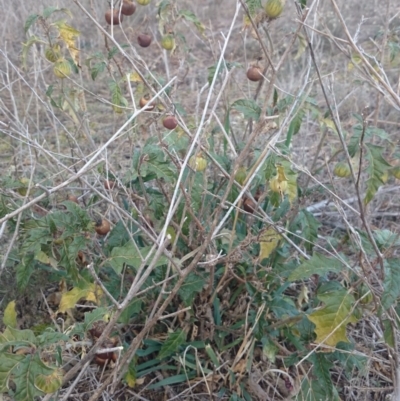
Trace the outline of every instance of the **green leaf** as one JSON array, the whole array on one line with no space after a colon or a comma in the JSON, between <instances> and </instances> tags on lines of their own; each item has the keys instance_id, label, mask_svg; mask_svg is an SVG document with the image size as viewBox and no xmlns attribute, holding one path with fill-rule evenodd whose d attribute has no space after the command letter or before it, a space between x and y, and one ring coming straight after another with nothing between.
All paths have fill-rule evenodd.
<instances>
[{"instance_id":1,"label":"green leaf","mask_svg":"<svg viewBox=\"0 0 400 401\"><path fill-rule=\"evenodd\" d=\"M316 326L315 330L317 337L315 342L319 344L324 344L328 346L335 347L338 342L349 342L349 341L346 335L346 327L348 323L353 323L357 322L357 319L351 311L355 301L353 295L343 288L342 290L331 291L329 290L317 294L318 298L324 303L324 306L308 315L308 319Z\"/></svg>"},{"instance_id":2,"label":"green leaf","mask_svg":"<svg viewBox=\"0 0 400 401\"><path fill-rule=\"evenodd\" d=\"M332 388L332 394L330 398L327 393L328 389L325 388L323 383L318 380L312 379L306 376L302 381L300 390L296 397L296 401L339 401L341 400L339 396L335 387Z\"/></svg>"},{"instance_id":3,"label":"green leaf","mask_svg":"<svg viewBox=\"0 0 400 401\"><path fill-rule=\"evenodd\" d=\"M13 346L21 346L30 347L36 345L36 338L32 330L27 329L21 330L15 329L11 327L7 327L2 334L0 332L0 345Z\"/></svg>"},{"instance_id":4,"label":"green leaf","mask_svg":"<svg viewBox=\"0 0 400 401\"><path fill-rule=\"evenodd\" d=\"M93 80L94 82L98 75L104 71L106 67L106 63L103 61L97 63L90 68L90 72L92 80Z\"/></svg>"},{"instance_id":5,"label":"green leaf","mask_svg":"<svg viewBox=\"0 0 400 401\"><path fill-rule=\"evenodd\" d=\"M66 334L53 331L48 329L48 330L37 336L36 341L37 339L37 345L40 346L47 346L63 341L61 342L66 342L70 339L69 338Z\"/></svg>"},{"instance_id":6,"label":"green leaf","mask_svg":"<svg viewBox=\"0 0 400 401\"><path fill-rule=\"evenodd\" d=\"M73 18L73 16L70 10L66 8L59 8L52 6L51 7L47 7L43 12L43 18L47 18L51 16L52 14L56 12L60 12L64 13L71 18Z\"/></svg>"},{"instance_id":7,"label":"green leaf","mask_svg":"<svg viewBox=\"0 0 400 401\"><path fill-rule=\"evenodd\" d=\"M167 339L166 340L162 346L159 353L157 357L157 359L161 360L173 354L178 351L178 349L181 345L185 343L187 334L184 330L178 330L175 332L170 332Z\"/></svg>"},{"instance_id":8,"label":"green leaf","mask_svg":"<svg viewBox=\"0 0 400 401\"><path fill-rule=\"evenodd\" d=\"M104 320L105 315L109 312L108 308L102 307L100 307L84 314L84 323L85 331L87 331L92 325L94 323L98 321Z\"/></svg>"},{"instance_id":9,"label":"green leaf","mask_svg":"<svg viewBox=\"0 0 400 401\"><path fill-rule=\"evenodd\" d=\"M43 392L38 389L35 385L35 378L42 375L47 376L52 375L55 369L49 367L42 362L38 354L26 356L13 370L13 380L16 386L16 390L14 396L16 401L32 401L38 396L43 395Z\"/></svg>"},{"instance_id":10,"label":"green leaf","mask_svg":"<svg viewBox=\"0 0 400 401\"><path fill-rule=\"evenodd\" d=\"M318 380L322 385L326 392L327 399L331 399L333 392L333 386L330 375L330 369L332 366L332 362L326 358L328 354L322 352L316 352L311 355L309 359L313 364L313 372Z\"/></svg>"},{"instance_id":11,"label":"green leaf","mask_svg":"<svg viewBox=\"0 0 400 401\"><path fill-rule=\"evenodd\" d=\"M306 240L304 244L307 250L307 251L311 252L313 248L314 242L318 237L318 229L321 225L319 221L314 217L314 215L305 209L301 209L292 224L300 226L300 232L302 233L302 237Z\"/></svg>"},{"instance_id":12,"label":"green leaf","mask_svg":"<svg viewBox=\"0 0 400 401\"><path fill-rule=\"evenodd\" d=\"M305 114L305 109L300 109L302 110L299 110L290 123L287 134L286 139L285 145L288 147L290 146L292 139L292 137L298 133L300 129L303 118Z\"/></svg>"},{"instance_id":13,"label":"green leaf","mask_svg":"<svg viewBox=\"0 0 400 401\"><path fill-rule=\"evenodd\" d=\"M333 272L340 273L343 269L343 264L339 260L325 256L321 254L315 252L311 258L311 259L305 261L292 272L289 277L289 281L292 281L308 279L310 277L314 274L317 274L321 276L325 276L329 272Z\"/></svg>"},{"instance_id":14,"label":"green leaf","mask_svg":"<svg viewBox=\"0 0 400 401\"><path fill-rule=\"evenodd\" d=\"M386 259L385 262L385 277L383 285L384 289L381 300L383 307L386 311L389 307L397 305L397 300L400 295L400 259Z\"/></svg>"},{"instance_id":15,"label":"green leaf","mask_svg":"<svg viewBox=\"0 0 400 401\"><path fill-rule=\"evenodd\" d=\"M202 277L194 273L190 273L183 284L179 289L178 294L181 298L186 306L191 305L197 293L201 292L203 288L205 281Z\"/></svg>"},{"instance_id":16,"label":"green leaf","mask_svg":"<svg viewBox=\"0 0 400 401\"><path fill-rule=\"evenodd\" d=\"M20 355L8 353L0 353L0 394L7 391L7 386L12 372L15 367L18 366L25 357L24 355Z\"/></svg>"},{"instance_id":17,"label":"green leaf","mask_svg":"<svg viewBox=\"0 0 400 401\"><path fill-rule=\"evenodd\" d=\"M138 298L135 298L124 310L121 314L120 318L118 320L119 323L125 324L129 324L130 320L141 311L142 307L142 300Z\"/></svg>"},{"instance_id":18,"label":"green leaf","mask_svg":"<svg viewBox=\"0 0 400 401\"><path fill-rule=\"evenodd\" d=\"M34 44L39 43L43 43L43 41L38 37L34 35L30 37L26 43L23 43L22 54L22 64L24 68L25 70L27 66L27 57L29 50Z\"/></svg>"},{"instance_id":19,"label":"green leaf","mask_svg":"<svg viewBox=\"0 0 400 401\"><path fill-rule=\"evenodd\" d=\"M186 10L180 10L179 13L180 17L181 16L188 21L193 23L202 35L204 34L205 27L204 26L200 21L195 14L190 11Z\"/></svg>"},{"instance_id":20,"label":"green leaf","mask_svg":"<svg viewBox=\"0 0 400 401\"><path fill-rule=\"evenodd\" d=\"M25 22L24 27L25 34L27 32L32 25L33 24L37 21L40 16L37 14L33 14L29 16Z\"/></svg>"},{"instance_id":21,"label":"green leaf","mask_svg":"<svg viewBox=\"0 0 400 401\"><path fill-rule=\"evenodd\" d=\"M167 386L175 384L183 383L187 383L187 380L194 379L192 378L196 377L196 372L192 371L187 374L181 374L168 377L156 383L149 386L148 387L149 390L152 390L160 388L164 389L166 385Z\"/></svg>"},{"instance_id":22,"label":"green leaf","mask_svg":"<svg viewBox=\"0 0 400 401\"><path fill-rule=\"evenodd\" d=\"M261 109L254 100L248 99L240 99L236 101L231 105L231 109L235 109L243 114L245 119L253 119L256 121L258 121L260 117L261 113Z\"/></svg>"},{"instance_id":23,"label":"green leaf","mask_svg":"<svg viewBox=\"0 0 400 401\"><path fill-rule=\"evenodd\" d=\"M232 63L228 62L224 64L221 64L219 69L217 72L217 68L218 64L213 65L213 66L208 68L208 82L210 86L216 73L217 74L219 75L225 70L225 66L228 70L228 71L232 69L234 67L238 67L241 65L238 63Z\"/></svg>"},{"instance_id":24,"label":"green leaf","mask_svg":"<svg viewBox=\"0 0 400 401\"><path fill-rule=\"evenodd\" d=\"M394 335L394 331L392 326L392 322L388 319L384 320L383 319L384 334L384 339L386 344L393 348L396 346L395 338Z\"/></svg>"},{"instance_id":25,"label":"green leaf","mask_svg":"<svg viewBox=\"0 0 400 401\"><path fill-rule=\"evenodd\" d=\"M119 275L122 271L125 264L132 267L136 270L139 268L142 262L148 254L152 248L151 246L141 248L137 248L132 242L128 242L127 244L122 247L115 247L111 252L111 256L110 261L111 265ZM168 260L165 256L161 256L156 263L154 267L158 267L167 264ZM153 256L152 255L146 265L150 264Z\"/></svg>"},{"instance_id":26,"label":"green leaf","mask_svg":"<svg viewBox=\"0 0 400 401\"><path fill-rule=\"evenodd\" d=\"M371 144L367 144L365 148L367 150L366 154L366 158L368 162L367 173L368 173L367 186L366 194L364 199L364 203L368 204L373 198L380 186L384 184L384 175L388 172L391 167L391 165L384 159L382 155L384 148L376 145Z\"/></svg>"}]
</instances>

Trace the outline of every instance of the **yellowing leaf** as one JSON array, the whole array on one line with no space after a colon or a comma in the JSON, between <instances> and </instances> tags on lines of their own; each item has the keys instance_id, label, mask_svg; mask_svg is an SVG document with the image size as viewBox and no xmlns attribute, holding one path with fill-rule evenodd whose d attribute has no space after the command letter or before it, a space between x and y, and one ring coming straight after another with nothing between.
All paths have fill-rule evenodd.
<instances>
[{"instance_id":1,"label":"yellowing leaf","mask_svg":"<svg viewBox=\"0 0 400 401\"><path fill-rule=\"evenodd\" d=\"M134 82L142 82L142 80L139 74L135 71L136 72L133 72L129 74L128 73L128 77L129 81Z\"/></svg>"},{"instance_id":2,"label":"yellowing leaf","mask_svg":"<svg viewBox=\"0 0 400 401\"><path fill-rule=\"evenodd\" d=\"M35 387L41 391L42 391L47 394L53 393L59 389L61 387L62 383L62 377L63 379L62 370L60 369L56 369L49 375L39 374L39 375L35 377Z\"/></svg>"},{"instance_id":3,"label":"yellowing leaf","mask_svg":"<svg viewBox=\"0 0 400 401\"><path fill-rule=\"evenodd\" d=\"M297 38L298 38L299 42L297 53L294 58L296 60L301 57L301 56L305 51L307 49L308 45L306 38L303 35L299 34Z\"/></svg>"},{"instance_id":4,"label":"yellowing leaf","mask_svg":"<svg viewBox=\"0 0 400 401\"><path fill-rule=\"evenodd\" d=\"M125 377L125 379L127 384L130 388L134 388L136 383L136 378L134 372L133 372L130 370L129 369Z\"/></svg>"},{"instance_id":5,"label":"yellowing leaf","mask_svg":"<svg viewBox=\"0 0 400 401\"><path fill-rule=\"evenodd\" d=\"M47 265L50 264L50 259L48 255L44 252L42 251L38 251L35 256L35 260L36 260L42 263Z\"/></svg>"},{"instance_id":6,"label":"yellowing leaf","mask_svg":"<svg viewBox=\"0 0 400 401\"><path fill-rule=\"evenodd\" d=\"M264 258L268 258L278 245L281 239L281 237L273 228L269 228L269 229L262 233L260 237L260 252L259 257L261 262Z\"/></svg>"},{"instance_id":7,"label":"yellowing leaf","mask_svg":"<svg viewBox=\"0 0 400 401\"><path fill-rule=\"evenodd\" d=\"M58 27L59 32L59 36L65 44L70 54L76 65L79 65L79 50L76 46L76 40L80 34L80 32L71 26L66 23L65 21L61 20L62 21L57 21L55 25Z\"/></svg>"},{"instance_id":8,"label":"yellowing leaf","mask_svg":"<svg viewBox=\"0 0 400 401\"><path fill-rule=\"evenodd\" d=\"M336 130L336 128L334 124L332 119L330 118L325 118L319 121L328 128L329 128L333 131L335 132Z\"/></svg>"},{"instance_id":9,"label":"yellowing leaf","mask_svg":"<svg viewBox=\"0 0 400 401\"><path fill-rule=\"evenodd\" d=\"M99 300L103 294L102 289L93 283L88 285L84 288L78 288L76 287L69 291L62 294L61 301L59 307L59 312L64 313L69 309L74 307L79 300L82 299L95 302L97 305L99 302Z\"/></svg>"},{"instance_id":10,"label":"yellowing leaf","mask_svg":"<svg viewBox=\"0 0 400 401\"><path fill-rule=\"evenodd\" d=\"M5 326L10 326L8 327L16 328L17 326L17 315L15 307L16 305L15 301L10 301L4 311L3 322Z\"/></svg>"},{"instance_id":11,"label":"yellowing leaf","mask_svg":"<svg viewBox=\"0 0 400 401\"><path fill-rule=\"evenodd\" d=\"M321 309L309 314L308 319L316 325L315 332L317 336L315 342L319 344L324 344L328 346L335 347L340 341L345 342L349 342L349 341L346 335L346 327L348 323L354 323L358 320L351 310L355 301L353 295L344 290L330 291L318 295L318 298L326 305Z\"/></svg>"}]
</instances>

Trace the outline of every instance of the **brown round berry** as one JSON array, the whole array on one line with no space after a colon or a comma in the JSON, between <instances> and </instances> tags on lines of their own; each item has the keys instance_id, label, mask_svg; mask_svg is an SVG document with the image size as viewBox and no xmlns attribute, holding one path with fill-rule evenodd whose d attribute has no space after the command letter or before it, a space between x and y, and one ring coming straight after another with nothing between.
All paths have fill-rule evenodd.
<instances>
[{"instance_id":1,"label":"brown round berry","mask_svg":"<svg viewBox=\"0 0 400 401\"><path fill-rule=\"evenodd\" d=\"M113 180L105 180L104 183L104 188L108 190L110 190L114 188L115 188L116 184L117 183Z\"/></svg>"},{"instance_id":2,"label":"brown round berry","mask_svg":"<svg viewBox=\"0 0 400 401\"><path fill-rule=\"evenodd\" d=\"M177 127L178 123L177 119L173 116L167 116L163 121L163 125L166 129L173 130Z\"/></svg>"},{"instance_id":3,"label":"brown round berry","mask_svg":"<svg viewBox=\"0 0 400 401\"><path fill-rule=\"evenodd\" d=\"M110 25L112 24L114 25L118 25L122 22L123 18L123 16L118 10L108 9L105 14L105 18L106 22Z\"/></svg>"},{"instance_id":4,"label":"brown round berry","mask_svg":"<svg viewBox=\"0 0 400 401\"><path fill-rule=\"evenodd\" d=\"M151 42L152 42L152 38L150 35L144 34L139 34L138 39L137 37L138 43L141 47L147 48L146 47L150 46Z\"/></svg>"},{"instance_id":5,"label":"brown round berry","mask_svg":"<svg viewBox=\"0 0 400 401\"><path fill-rule=\"evenodd\" d=\"M255 82L260 81L263 77L261 68L256 66L251 66L247 71L247 77L250 81L254 81Z\"/></svg>"},{"instance_id":6,"label":"brown round berry","mask_svg":"<svg viewBox=\"0 0 400 401\"><path fill-rule=\"evenodd\" d=\"M144 97L142 97L139 102L140 107L143 108L146 106L146 111L150 111L154 109L155 105L153 104L148 105L149 100Z\"/></svg>"},{"instance_id":7,"label":"brown round berry","mask_svg":"<svg viewBox=\"0 0 400 401\"><path fill-rule=\"evenodd\" d=\"M250 213L254 213L256 206L256 205L253 200L249 198L245 198L243 203L243 207L246 212Z\"/></svg>"},{"instance_id":8,"label":"brown round berry","mask_svg":"<svg viewBox=\"0 0 400 401\"><path fill-rule=\"evenodd\" d=\"M79 204L79 200L77 196L75 195L69 194L67 198L67 200L73 202L77 204Z\"/></svg>"},{"instance_id":9,"label":"brown round berry","mask_svg":"<svg viewBox=\"0 0 400 401\"><path fill-rule=\"evenodd\" d=\"M136 6L132 1L128 0L123 0L121 8L121 13L126 16L130 16L134 14L136 10Z\"/></svg>"},{"instance_id":10,"label":"brown round berry","mask_svg":"<svg viewBox=\"0 0 400 401\"><path fill-rule=\"evenodd\" d=\"M109 233L111 227L109 222L108 221L104 219L101 219L96 222L95 229L96 233L99 235L105 236L106 235Z\"/></svg>"}]
</instances>

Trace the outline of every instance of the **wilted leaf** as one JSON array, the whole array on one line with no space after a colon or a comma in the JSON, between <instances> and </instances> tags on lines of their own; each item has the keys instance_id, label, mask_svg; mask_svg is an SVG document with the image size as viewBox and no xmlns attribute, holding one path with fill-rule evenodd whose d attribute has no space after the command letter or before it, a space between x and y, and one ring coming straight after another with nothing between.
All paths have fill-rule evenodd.
<instances>
[{"instance_id":1,"label":"wilted leaf","mask_svg":"<svg viewBox=\"0 0 400 401\"><path fill-rule=\"evenodd\" d=\"M322 308L308 315L308 319L316 325L315 331L317 335L315 342L319 344L324 344L328 346L335 347L338 342L349 342L349 341L346 335L346 324L358 322L351 310L355 302L353 295L349 294L347 290L343 289L344 290L328 291L317 296L325 304Z\"/></svg>"},{"instance_id":2,"label":"wilted leaf","mask_svg":"<svg viewBox=\"0 0 400 401\"><path fill-rule=\"evenodd\" d=\"M268 258L278 245L282 237L272 228L269 228L260 235L260 252L259 257L261 262L264 258Z\"/></svg>"},{"instance_id":3,"label":"wilted leaf","mask_svg":"<svg viewBox=\"0 0 400 401\"><path fill-rule=\"evenodd\" d=\"M343 269L343 264L338 260L315 252L311 258L311 259L305 261L292 272L288 278L290 281L303 280L310 278L313 274L317 274L321 276L325 276L329 272L335 272L340 273Z\"/></svg>"},{"instance_id":4,"label":"wilted leaf","mask_svg":"<svg viewBox=\"0 0 400 401\"><path fill-rule=\"evenodd\" d=\"M10 301L4 311L3 322L5 326L10 326L8 327L16 328L17 326L17 313L15 307L16 304L15 301Z\"/></svg>"}]
</instances>

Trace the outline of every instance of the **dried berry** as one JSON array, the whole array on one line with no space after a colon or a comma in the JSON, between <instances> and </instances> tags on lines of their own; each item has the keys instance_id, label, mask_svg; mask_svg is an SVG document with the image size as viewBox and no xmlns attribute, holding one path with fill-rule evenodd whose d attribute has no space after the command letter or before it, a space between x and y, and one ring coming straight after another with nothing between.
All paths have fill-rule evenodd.
<instances>
[{"instance_id":1,"label":"dried berry","mask_svg":"<svg viewBox=\"0 0 400 401\"><path fill-rule=\"evenodd\" d=\"M130 16L134 14L136 10L136 6L135 5L132 1L128 0L123 0L121 8L121 13L126 16Z\"/></svg>"},{"instance_id":2,"label":"dried berry","mask_svg":"<svg viewBox=\"0 0 400 401\"><path fill-rule=\"evenodd\" d=\"M114 25L118 25L122 22L123 18L123 16L124 15L120 14L119 10L114 9L108 9L105 14L105 18L106 22L110 25L112 24Z\"/></svg>"},{"instance_id":3,"label":"dried berry","mask_svg":"<svg viewBox=\"0 0 400 401\"><path fill-rule=\"evenodd\" d=\"M261 68L257 66L251 66L247 71L247 73L246 74L248 79L255 82L260 81L263 77Z\"/></svg>"},{"instance_id":4,"label":"dried berry","mask_svg":"<svg viewBox=\"0 0 400 401\"><path fill-rule=\"evenodd\" d=\"M96 222L95 229L96 233L99 235L105 236L106 235L109 233L111 227L109 221L108 221L105 219L101 219Z\"/></svg>"},{"instance_id":5,"label":"dried berry","mask_svg":"<svg viewBox=\"0 0 400 401\"><path fill-rule=\"evenodd\" d=\"M167 116L163 121L163 126L167 129L172 130L176 128L178 124L178 123L177 119L173 116Z\"/></svg>"},{"instance_id":6,"label":"dried berry","mask_svg":"<svg viewBox=\"0 0 400 401\"><path fill-rule=\"evenodd\" d=\"M144 34L139 34L137 40L138 40L138 44L142 47L146 48L146 47L150 46L150 45L152 41L152 37L150 35Z\"/></svg>"}]
</instances>

